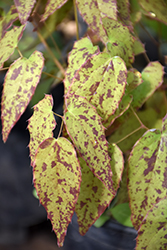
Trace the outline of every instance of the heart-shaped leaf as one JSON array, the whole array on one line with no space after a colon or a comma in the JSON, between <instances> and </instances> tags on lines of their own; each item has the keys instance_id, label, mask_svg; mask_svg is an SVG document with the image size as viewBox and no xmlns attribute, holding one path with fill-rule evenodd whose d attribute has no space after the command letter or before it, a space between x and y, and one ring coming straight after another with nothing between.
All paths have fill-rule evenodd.
<instances>
[{"instance_id":1,"label":"heart-shaped leaf","mask_svg":"<svg viewBox=\"0 0 167 250\"><path fill-rule=\"evenodd\" d=\"M31 166L33 166L34 159L35 155L35 152L41 142L46 139L53 136L53 131L56 125L56 120L55 122L54 116L52 111L53 103L53 99L51 95L45 95L45 97L39 103L34 106L34 112L29 121L28 127L30 135L30 141L29 146L31 161Z\"/></svg>"},{"instance_id":2,"label":"heart-shaped leaf","mask_svg":"<svg viewBox=\"0 0 167 250\"><path fill-rule=\"evenodd\" d=\"M163 121L162 131L154 129L146 132L143 136L135 145L130 155L129 161L128 174L128 185L130 201L130 205L132 213L132 220L134 227L138 230L143 220L148 212L160 199L164 198L167 194L167 169L166 165L167 153L166 143L167 137L166 138L167 130L167 117L166 115Z\"/></svg>"},{"instance_id":3,"label":"heart-shaped leaf","mask_svg":"<svg viewBox=\"0 0 167 250\"><path fill-rule=\"evenodd\" d=\"M27 21L30 15L36 1L36 0L27 1L23 0L14 0L14 2L18 12L20 21L23 24L25 24Z\"/></svg>"},{"instance_id":4,"label":"heart-shaped leaf","mask_svg":"<svg viewBox=\"0 0 167 250\"><path fill-rule=\"evenodd\" d=\"M101 123L101 119L97 113L95 107L90 104L85 98L75 95L68 95L68 98L66 95L66 107L64 120L66 127L66 129L74 144L80 154L86 162L93 173L101 180L111 193L115 193L113 186L112 175L110 164L110 158L108 154L108 143L105 137L104 128Z\"/></svg>"},{"instance_id":5,"label":"heart-shaped leaf","mask_svg":"<svg viewBox=\"0 0 167 250\"><path fill-rule=\"evenodd\" d=\"M66 234L67 228L71 220L79 194L81 178L81 174L79 162L76 156L76 153L71 143L67 139L63 138L48 138L41 143L38 148L36 152L35 160L33 170L34 177L33 178L34 182L40 202L45 208L47 212L48 217L51 221L54 230L56 234L59 247L63 246L64 238Z\"/></svg>"},{"instance_id":6,"label":"heart-shaped leaf","mask_svg":"<svg viewBox=\"0 0 167 250\"><path fill-rule=\"evenodd\" d=\"M111 169L113 173L112 179L113 181L113 185L115 193L111 194L101 181L91 172L86 163L81 157L79 158L82 171L82 176L81 189L78 200L76 204L75 212L76 212L78 218L79 230L80 234L83 235L87 232L90 227L101 215L109 205L113 198L115 197L121 178L124 164L123 155L119 148L115 144L109 146L109 154L111 158Z\"/></svg>"},{"instance_id":7,"label":"heart-shaped leaf","mask_svg":"<svg viewBox=\"0 0 167 250\"><path fill-rule=\"evenodd\" d=\"M25 110L33 95L35 91L37 85L40 79L44 63L44 59L41 53L36 51L27 59L22 57L17 60L10 66L8 71L5 77L5 79L2 97L1 109L2 129L2 133L4 142L6 141L10 132L12 128L19 119Z\"/></svg>"}]
</instances>

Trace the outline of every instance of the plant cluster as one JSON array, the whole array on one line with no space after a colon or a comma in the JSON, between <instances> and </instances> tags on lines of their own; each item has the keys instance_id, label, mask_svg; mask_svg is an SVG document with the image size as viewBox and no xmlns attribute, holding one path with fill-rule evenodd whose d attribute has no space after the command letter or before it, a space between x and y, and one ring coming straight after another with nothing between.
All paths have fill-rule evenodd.
<instances>
[{"instance_id":1,"label":"plant cluster","mask_svg":"<svg viewBox=\"0 0 167 250\"><path fill-rule=\"evenodd\" d=\"M75 211L77 215L80 234L84 235L95 221L102 215L113 200L113 216L117 210L115 205L129 203L132 224L138 233L136 249L167 249L167 243L167 144L166 87L164 74L166 37L167 27L167 3L163 0L139 0L116 0L112 1L100 0L76 0L72 1L62 0L48 0L45 6L40 0L27 1L21 0L15 0L7 13L1 10L0 27L0 64L1 70L5 69L5 64L10 63L4 81L1 105L2 136L5 143L12 128L19 119L31 101L37 87L42 81L42 74L55 78L59 81L63 79L64 85L64 112L63 116L53 113L53 97L47 93L34 107L34 112L28 123L30 138L29 146L34 183L40 202L45 208L57 237L59 247L63 245L68 225ZM73 6L77 25L77 40L68 56L68 65L62 64L57 50L52 50L48 45L46 39L62 21ZM150 61L143 45L138 36L140 26L146 26L158 34L157 41L150 35L158 47L159 51L159 61ZM22 40L27 41L26 28L29 23L33 24L40 40L46 48L47 52L36 50L27 58L21 54L27 53L20 45ZM88 36L79 39L77 14L77 9L98 41L102 42L101 50ZM58 138L54 138L53 131L56 126L55 114L61 117L62 124ZM140 69L135 64L135 58L140 54L147 59L147 65ZM45 91L50 88L51 82L44 81ZM19 58L14 55L14 51L19 51ZM47 53L52 57L48 60Z\"/></svg>"}]
</instances>

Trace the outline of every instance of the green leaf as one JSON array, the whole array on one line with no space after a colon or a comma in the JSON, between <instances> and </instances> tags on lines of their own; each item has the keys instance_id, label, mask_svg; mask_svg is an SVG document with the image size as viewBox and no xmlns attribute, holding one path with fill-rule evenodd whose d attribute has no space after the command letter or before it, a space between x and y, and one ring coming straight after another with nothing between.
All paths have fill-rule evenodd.
<instances>
[{"instance_id":1,"label":"green leaf","mask_svg":"<svg viewBox=\"0 0 167 250\"><path fill-rule=\"evenodd\" d=\"M81 157L79 158L82 172L82 177L81 188L75 211L78 217L79 231L81 235L84 235L95 221L97 220L109 205L112 200L115 196L120 182L123 170L124 162L123 155L119 148L114 144L109 145L109 154L111 158L110 162L111 166L110 167L113 173L112 179L113 183L114 193L109 192L102 182L92 173L86 163Z\"/></svg>"},{"instance_id":2,"label":"green leaf","mask_svg":"<svg viewBox=\"0 0 167 250\"><path fill-rule=\"evenodd\" d=\"M68 60L68 67L66 73L66 77L64 81L65 87L65 93L67 93L70 85L78 69L91 57L95 54L99 53L100 51L98 47L93 45L90 39L86 37L87 38L82 38L82 39L74 43L73 49L72 50L69 55Z\"/></svg>"},{"instance_id":3,"label":"green leaf","mask_svg":"<svg viewBox=\"0 0 167 250\"><path fill-rule=\"evenodd\" d=\"M127 82L128 82L126 90L128 91L126 92L131 92L132 90L136 88L143 82L141 73L137 70L134 68L132 68L128 70L127 75Z\"/></svg>"},{"instance_id":4,"label":"green leaf","mask_svg":"<svg viewBox=\"0 0 167 250\"><path fill-rule=\"evenodd\" d=\"M110 52L111 57L118 56L122 58L125 62L128 68L133 63L134 59L134 54L133 49L134 43L134 39L129 30L128 27L125 26L121 23L115 20L107 18L103 18L102 23L103 21L104 28L108 36L109 42L107 43L107 47L109 54Z\"/></svg>"},{"instance_id":5,"label":"green leaf","mask_svg":"<svg viewBox=\"0 0 167 250\"><path fill-rule=\"evenodd\" d=\"M93 1L91 0L78 0L76 1L80 12L83 18L87 23L92 30L97 34L104 43L108 42L108 38L103 28L103 25L101 19L106 16L111 18L115 20L117 19L117 4L115 0L114 1L98 0Z\"/></svg>"},{"instance_id":6,"label":"green leaf","mask_svg":"<svg viewBox=\"0 0 167 250\"><path fill-rule=\"evenodd\" d=\"M167 246L167 231L166 233L167 227L167 201L167 197L165 197L152 207L143 221L141 226L139 229L138 233L136 250L145 249L150 250L154 249L156 250L163 249L165 250Z\"/></svg>"},{"instance_id":7,"label":"green leaf","mask_svg":"<svg viewBox=\"0 0 167 250\"><path fill-rule=\"evenodd\" d=\"M6 32L9 27L10 29L10 27L13 23L15 21L18 19L18 14L15 6L12 5L9 11L0 21L0 39L2 39Z\"/></svg>"},{"instance_id":8,"label":"green leaf","mask_svg":"<svg viewBox=\"0 0 167 250\"><path fill-rule=\"evenodd\" d=\"M62 7L61 6L67 2L67 0L55 0L57 1L53 0L48 0L47 3L44 14L43 15L41 21L42 22L44 21L58 9Z\"/></svg>"},{"instance_id":9,"label":"green leaf","mask_svg":"<svg viewBox=\"0 0 167 250\"><path fill-rule=\"evenodd\" d=\"M110 158L108 154L108 143L105 137L104 127L102 126L101 119L97 113L95 107L90 104L85 98L75 95L69 95L67 99L67 96L65 102L66 105L64 121L66 126L66 129L75 146L79 152L82 157L87 163L92 172L97 176L97 178L101 180L111 193L115 193L113 187L112 174L110 164Z\"/></svg>"},{"instance_id":10,"label":"green leaf","mask_svg":"<svg viewBox=\"0 0 167 250\"><path fill-rule=\"evenodd\" d=\"M69 93L74 93L77 95L85 97L91 104L97 108L97 112L102 118L102 122L106 121L115 111L118 107L124 93L126 84L126 76L127 70L124 62L121 58L117 57L112 58L106 53L100 53L93 56L86 61L78 71L75 76L69 90Z\"/></svg>"},{"instance_id":11,"label":"green leaf","mask_svg":"<svg viewBox=\"0 0 167 250\"><path fill-rule=\"evenodd\" d=\"M23 0L14 0L14 2L18 12L20 21L23 24L25 24L27 21L30 15L36 1L36 0L27 1Z\"/></svg>"},{"instance_id":12,"label":"green leaf","mask_svg":"<svg viewBox=\"0 0 167 250\"><path fill-rule=\"evenodd\" d=\"M63 246L64 238L66 234L67 228L72 218L79 193L80 187L81 178L81 174L79 162L76 156L76 153L71 143L67 139L63 138L48 138L42 142L36 152L35 161L33 170L34 178L33 176L34 183L40 202L46 209L48 218L50 219L54 230L56 234L59 247Z\"/></svg>"},{"instance_id":13,"label":"green leaf","mask_svg":"<svg viewBox=\"0 0 167 250\"><path fill-rule=\"evenodd\" d=\"M53 131L56 125L56 120L55 122L54 116L52 111L53 103L53 99L51 95L45 95L45 97L39 103L34 106L34 112L29 121L28 127L30 135L30 141L29 146L31 161L31 166L33 166L34 159L36 150L41 142L46 139L50 137L53 137Z\"/></svg>"},{"instance_id":14,"label":"green leaf","mask_svg":"<svg viewBox=\"0 0 167 250\"><path fill-rule=\"evenodd\" d=\"M105 224L105 222L107 222L110 218L110 216L109 216L104 213L95 221L94 226L97 228L99 228Z\"/></svg>"},{"instance_id":15,"label":"green leaf","mask_svg":"<svg viewBox=\"0 0 167 250\"><path fill-rule=\"evenodd\" d=\"M31 99L32 96L40 79L44 63L44 59L41 53L36 50L30 57L29 59L23 58L25 57L20 58L10 65L9 69L5 77L3 92L2 97L1 110L2 128L2 132L4 143L6 141L10 132L12 128L19 119L21 115L22 115Z\"/></svg>"},{"instance_id":16,"label":"green leaf","mask_svg":"<svg viewBox=\"0 0 167 250\"><path fill-rule=\"evenodd\" d=\"M117 13L118 17L122 23L126 26L132 31L133 31L133 27L130 19L130 7L129 0L117 0L117 5L118 11Z\"/></svg>"},{"instance_id":17,"label":"green leaf","mask_svg":"<svg viewBox=\"0 0 167 250\"><path fill-rule=\"evenodd\" d=\"M130 205L132 213L132 222L134 226L138 231L140 225L148 212L154 204L158 203L158 201L166 196L167 190L167 183L166 179L167 171L166 163L167 155L166 141L167 125L167 115L163 120L162 131L154 129L147 131L139 141L135 145L130 155L129 161L128 176L128 187L129 191Z\"/></svg>"},{"instance_id":18,"label":"green leaf","mask_svg":"<svg viewBox=\"0 0 167 250\"><path fill-rule=\"evenodd\" d=\"M124 203L120 204L116 206L109 209L110 210L112 215L117 221L125 226L129 227L133 227L131 220L131 211L129 205L129 203Z\"/></svg>"},{"instance_id":19,"label":"green leaf","mask_svg":"<svg viewBox=\"0 0 167 250\"><path fill-rule=\"evenodd\" d=\"M166 1L162 0L140 0L139 3L147 13L148 16L152 18L154 18L160 21L165 23L166 25L167 23L167 16L166 14L167 10L167 6Z\"/></svg>"},{"instance_id":20,"label":"green leaf","mask_svg":"<svg viewBox=\"0 0 167 250\"><path fill-rule=\"evenodd\" d=\"M133 108L137 108L141 107L148 98L154 93L156 89L160 87L163 81L163 77L164 73L163 66L158 62L150 62L144 69L142 72L142 75L143 83L138 86L132 93L133 97L132 106Z\"/></svg>"},{"instance_id":21,"label":"green leaf","mask_svg":"<svg viewBox=\"0 0 167 250\"><path fill-rule=\"evenodd\" d=\"M135 37L133 48L133 49L135 56L145 52L145 47L143 43L138 39L140 38Z\"/></svg>"},{"instance_id":22,"label":"green leaf","mask_svg":"<svg viewBox=\"0 0 167 250\"><path fill-rule=\"evenodd\" d=\"M25 25L23 25L19 27L14 27L13 29L6 32L6 33L0 41L0 68L2 67L4 62L13 54L15 48L17 47L18 43L22 36L23 32L25 28Z\"/></svg>"}]
</instances>

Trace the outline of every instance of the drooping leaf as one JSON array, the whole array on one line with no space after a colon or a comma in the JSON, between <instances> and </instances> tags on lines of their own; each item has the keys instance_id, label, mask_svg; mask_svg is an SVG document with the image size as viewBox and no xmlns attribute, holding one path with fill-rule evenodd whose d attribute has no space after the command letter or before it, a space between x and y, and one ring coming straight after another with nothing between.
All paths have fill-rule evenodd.
<instances>
[{"instance_id":1,"label":"drooping leaf","mask_svg":"<svg viewBox=\"0 0 167 250\"><path fill-rule=\"evenodd\" d=\"M118 107L124 93L126 84L126 76L127 70L124 62L121 58L117 57L110 58L109 53L100 53L93 56L86 61L78 71L75 76L70 87L69 92L81 96L85 97L91 104L97 108L97 112L102 118L102 122L106 121L115 111Z\"/></svg>"},{"instance_id":2,"label":"drooping leaf","mask_svg":"<svg viewBox=\"0 0 167 250\"><path fill-rule=\"evenodd\" d=\"M112 179L113 181L113 185L115 193L112 194L96 176L90 170L86 163L81 157L79 158L82 171L82 176L81 189L78 200L76 204L76 208L75 211L78 217L79 231L81 235L84 235L95 221L97 220L109 205L112 200L115 196L120 182L123 169L124 162L122 153L118 147L114 144L109 144L109 152L111 159L111 169L113 173Z\"/></svg>"},{"instance_id":3,"label":"drooping leaf","mask_svg":"<svg viewBox=\"0 0 167 250\"><path fill-rule=\"evenodd\" d=\"M167 153L166 143L167 123L167 115L163 120L162 131L154 129L147 131L139 141L135 145L130 155L129 161L128 174L128 187L129 191L130 205L132 213L132 222L134 226L138 231L140 225L148 212L152 207L154 205L167 195L167 169L166 165Z\"/></svg>"},{"instance_id":4,"label":"drooping leaf","mask_svg":"<svg viewBox=\"0 0 167 250\"><path fill-rule=\"evenodd\" d=\"M115 0L114 1L98 0L93 1L91 0L77 0L76 3L77 1L78 8L83 18L87 23L92 30L97 34L104 43L108 42L108 38L103 28L102 20L101 19L106 16L111 18L115 20L117 19L117 5Z\"/></svg>"},{"instance_id":5,"label":"drooping leaf","mask_svg":"<svg viewBox=\"0 0 167 250\"><path fill-rule=\"evenodd\" d=\"M130 16L131 20L134 26L135 24L135 23L139 22L142 16L141 9L140 4L139 6L139 1L137 0L130 0L130 13L131 11Z\"/></svg>"},{"instance_id":6,"label":"drooping leaf","mask_svg":"<svg viewBox=\"0 0 167 250\"><path fill-rule=\"evenodd\" d=\"M142 75L143 83L141 84L132 92L133 98L132 104L133 108L137 108L141 107L148 98L154 93L156 89L160 87L163 81L163 77L164 73L163 66L157 61L155 62L151 62L146 66L142 72Z\"/></svg>"},{"instance_id":7,"label":"drooping leaf","mask_svg":"<svg viewBox=\"0 0 167 250\"><path fill-rule=\"evenodd\" d=\"M0 68L2 67L4 62L13 54L14 50L17 46L18 43L22 36L25 26L26 25L23 25L19 27L14 27L14 28L6 32L6 33L0 41Z\"/></svg>"},{"instance_id":8,"label":"drooping leaf","mask_svg":"<svg viewBox=\"0 0 167 250\"><path fill-rule=\"evenodd\" d=\"M99 53L100 51L98 47L93 45L90 39L86 37L87 38L82 38L82 39L74 43L73 49L72 50L69 55L68 60L68 67L66 73L66 77L64 81L65 87L65 93L67 93L69 87L78 69L91 57L95 54Z\"/></svg>"},{"instance_id":9,"label":"drooping leaf","mask_svg":"<svg viewBox=\"0 0 167 250\"><path fill-rule=\"evenodd\" d=\"M93 106L83 97L78 96L74 94L75 95L70 95L66 96L66 101L65 99L66 106L64 118L65 126L66 124L66 129L74 144L77 149L82 157L87 163L92 172L97 176L97 178L101 180L111 193L115 193L113 186L112 175L110 164L110 158L108 154L108 143L105 137L104 128L101 123L101 119L97 113L95 107Z\"/></svg>"},{"instance_id":10,"label":"drooping leaf","mask_svg":"<svg viewBox=\"0 0 167 250\"><path fill-rule=\"evenodd\" d=\"M33 166L34 159L35 155L35 152L41 142L48 138L53 136L53 131L56 125L56 120L55 122L54 116L52 111L53 103L53 99L51 95L45 95L45 97L39 103L34 106L34 112L29 121L28 127L30 135L30 141L29 146L31 161L31 166Z\"/></svg>"},{"instance_id":11,"label":"drooping leaf","mask_svg":"<svg viewBox=\"0 0 167 250\"><path fill-rule=\"evenodd\" d=\"M144 219L140 228L139 228L137 240L136 250L144 249L151 250L153 249L158 250L163 249L165 250L167 247L167 201L167 197L164 197L163 199L159 201L156 205L153 206Z\"/></svg>"},{"instance_id":12,"label":"drooping leaf","mask_svg":"<svg viewBox=\"0 0 167 250\"><path fill-rule=\"evenodd\" d=\"M2 128L2 132L4 143L6 141L10 132L12 128L19 119L21 115L22 115L31 99L31 98L35 91L37 85L40 79L44 63L44 59L41 52L35 51L30 57L29 59L23 57L18 59L12 64L10 66L5 78L2 97L1 110Z\"/></svg>"},{"instance_id":13,"label":"drooping leaf","mask_svg":"<svg viewBox=\"0 0 167 250\"><path fill-rule=\"evenodd\" d=\"M12 5L9 11L0 21L0 39L2 39L6 32L9 27L10 29L10 27L13 23L15 21L18 19L18 14L15 6Z\"/></svg>"},{"instance_id":14,"label":"drooping leaf","mask_svg":"<svg viewBox=\"0 0 167 250\"><path fill-rule=\"evenodd\" d=\"M120 204L116 206L109 209L112 215L117 221L125 226L129 227L133 227L130 217L131 217L131 211L129 205L129 203L124 203Z\"/></svg>"},{"instance_id":15,"label":"drooping leaf","mask_svg":"<svg viewBox=\"0 0 167 250\"><path fill-rule=\"evenodd\" d=\"M165 23L166 25L167 23L167 14L166 16L167 9L167 5L166 1L162 0L140 0L139 3L147 13L149 16L150 17L151 17Z\"/></svg>"},{"instance_id":16,"label":"drooping leaf","mask_svg":"<svg viewBox=\"0 0 167 250\"><path fill-rule=\"evenodd\" d=\"M27 1L23 0L14 0L14 2L18 12L20 21L23 24L25 24L27 21L30 15L36 1L36 0Z\"/></svg>"},{"instance_id":17,"label":"drooping leaf","mask_svg":"<svg viewBox=\"0 0 167 250\"><path fill-rule=\"evenodd\" d=\"M54 230L56 234L59 247L63 246L64 238L66 234L67 228L71 220L79 194L81 178L81 174L79 162L76 156L76 153L71 143L67 139L63 138L48 138L41 143L38 148L36 152L34 165L33 170L34 177L33 178L34 182L40 202L46 209L48 218L50 219Z\"/></svg>"},{"instance_id":18,"label":"drooping leaf","mask_svg":"<svg viewBox=\"0 0 167 250\"><path fill-rule=\"evenodd\" d=\"M67 0L56 0L58 1L52 0L48 0L47 3L44 14L43 15L41 21L44 21L58 9L62 7L61 6L67 2Z\"/></svg>"},{"instance_id":19,"label":"drooping leaf","mask_svg":"<svg viewBox=\"0 0 167 250\"><path fill-rule=\"evenodd\" d=\"M128 68L133 63L134 59L134 54L133 49L134 43L134 39L129 30L128 27L125 26L121 23L115 20L107 18L103 18L103 22L104 28L108 36L109 42L107 43L107 47L109 54L110 52L111 57L118 56L122 58L125 62Z\"/></svg>"}]
</instances>

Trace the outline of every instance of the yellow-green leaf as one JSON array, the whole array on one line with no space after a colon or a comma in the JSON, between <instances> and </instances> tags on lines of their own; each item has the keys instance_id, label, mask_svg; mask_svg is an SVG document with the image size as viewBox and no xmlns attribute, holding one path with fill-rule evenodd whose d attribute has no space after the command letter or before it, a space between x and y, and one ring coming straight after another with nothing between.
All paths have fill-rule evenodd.
<instances>
[{"instance_id":1,"label":"yellow-green leaf","mask_svg":"<svg viewBox=\"0 0 167 250\"><path fill-rule=\"evenodd\" d=\"M129 191L130 205L132 213L132 222L134 226L138 231L140 225L150 209L157 203L163 198L167 195L167 169L166 165L167 153L166 143L167 137L167 116L164 117L162 127L162 131L154 129L147 131L141 138L134 146L129 158L128 177L128 187Z\"/></svg>"},{"instance_id":2,"label":"yellow-green leaf","mask_svg":"<svg viewBox=\"0 0 167 250\"><path fill-rule=\"evenodd\" d=\"M48 0L46 6L45 11L42 17L41 21L44 21L52 14L58 9L62 7L61 6L67 2L67 0L55 0L57 1L53 0Z\"/></svg>"},{"instance_id":3,"label":"yellow-green leaf","mask_svg":"<svg viewBox=\"0 0 167 250\"><path fill-rule=\"evenodd\" d=\"M117 19L117 5L116 1L97 0L91 1L93 0L78 0L76 1L80 12L83 18L88 24L91 29L99 36L102 41L106 43L108 40L108 38L103 28L103 25L101 19L106 16L111 18L115 20Z\"/></svg>"},{"instance_id":4,"label":"yellow-green leaf","mask_svg":"<svg viewBox=\"0 0 167 250\"><path fill-rule=\"evenodd\" d=\"M86 37L87 38L82 38L82 39L74 43L73 49L72 50L69 55L68 60L68 67L66 73L66 77L64 81L65 87L65 93L69 92L68 91L68 89L77 71L91 56L100 52L99 48L97 46L93 46L93 45L90 39Z\"/></svg>"},{"instance_id":5,"label":"yellow-green leaf","mask_svg":"<svg viewBox=\"0 0 167 250\"><path fill-rule=\"evenodd\" d=\"M100 53L95 55L94 55L86 61L78 71L75 76L70 87L69 92L81 96L85 97L92 105L96 107L98 113L102 119L102 122L106 121L115 111L118 107L123 95L125 91L126 81L126 76L127 70L124 61L119 57L113 57L112 59L108 53Z\"/></svg>"},{"instance_id":6,"label":"yellow-green leaf","mask_svg":"<svg viewBox=\"0 0 167 250\"><path fill-rule=\"evenodd\" d=\"M36 0L27 1L23 0L14 0L14 2L18 12L20 21L23 24L25 24L27 21L30 15L36 1Z\"/></svg>"},{"instance_id":7,"label":"yellow-green leaf","mask_svg":"<svg viewBox=\"0 0 167 250\"><path fill-rule=\"evenodd\" d=\"M0 24L0 39L2 39L2 38L5 34L7 30L13 23L15 21L18 19L18 14L15 6L12 5L8 13L2 18L1 17Z\"/></svg>"},{"instance_id":8,"label":"yellow-green leaf","mask_svg":"<svg viewBox=\"0 0 167 250\"><path fill-rule=\"evenodd\" d=\"M54 116L52 111L53 103L53 99L51 95L45 95L45 97L39 103L34 106L34 112L29 121L28 127L30 135L30 141L29 146L31 161L31 166L33 166L34 159L35 155L35 152L41 142L46 139L53 136L53 131L56 125L56 120L55 122Z\"/></svg>"},{"instance_id":9,"label":"yellow-green leaf","mask_svg":"<svg viewBox=\"0 0 167 250\"><path fill-rule=\"evenodd\" d=\"M25 26L26 25L23 25L19 27L14 27L14 28L6 32L6 33L2 38L0 41L0 68L2 67L4 62L13 54L15 48L17 47L18 43L22 36Z\"/></svg>"},{"instance_id":10,"label":"yellow-green leaf","mask_svg":"<svg viewBox=\"0 0 167 250\"><path fill-rule=\"evenodd\" d=\"M79 193L80 188L81 176L80 166L73 146L67 139L63 138L48 138L42 142L36 152L36 153L33 171L34 176L33 177L34 183L40 202L46 209L48 218L50 219L53 227L53 229L57 236L57 240L59 247L63 246L64 239L66 234L67 228L72 218Z\"/></svg>"},{"instance_id":11,"label":"yellow-green leaf","mask_svg":"<svg viewBox=\"0 0 167 250\"><path fill-rule=\"evenodd\" d=\"M105 137L104 127L102 126L101 119L97 113L95 107L90 104L85 98L75 95L68 95L68 99L66 96L66 107L64 120L66 127L66 129L74 144L82 157L87 163L92 172L101 180L111 193L115 193L113 186L112 175L110 164L110 158L108 154L108 143Z\"/></svg>"},{"instance_id":12,"label":"yellow-green leaf","mask_svg":"<svg viewBox=\"0 0 167 250\"><path fill-rule=\"evenodd\" d=\"M115 193L111 194L101 181L91 172L86 163L81 157L79 158L82 172L82 177L81 188L78 200L75 207L75 211L77 215L78 219L79 229L80 234L83 235L87 232L90 227L101 215L109 205L112 200L115 196L120 182L124 164L123 155L119 148L114 144L109 145L109 154L111 158L111 169L113 173L112 179L113 181L113 185Z\"/></svg>"},{"instance_id":13,"label":"yellow-green leaf","mask_svg":"<svg viewBox=\"0 0 167 250\"><path fill-rule=\"evenodd\" d=\"M23 112L24 112L34 93L37 85L40 79L44 63L44 59L41 53L36 51L30 56L29 60L23 57L17 60L10 66L5 78L2 97L1 109L2 129L2 133L4 142L6 141L10 132L12 128L19 119Z\"/></svg>"},{"instance_id":14,"label":"yellow-green leaf","mask_svg":"<svg viewBox=\"0 0 167 250\"><path fill-rule=\"evenodd\" d=\"M103 22L104 28L108 36L109 41L107 44L107 48L111 56L111 57L118 56L122 58L125 62L128 68L129 67L130 67L134 60L134 54L133 49L134 43L134 39L129 30L128 27L125 26L121 23L115 20L107 18L103 18Z\"/></svg>"},{"instance_id":15,"label":"yellow-green leaf","mask_svg":"<svg viewBox=\"0 0 167 250\"><path fill-rule=\"evenodd\" d=\"M149 250L163 250L167 249L167 197L165 197L161 200L158 203L152 207L143 221L141 226L138 232L137 242L136 246L136 250L146 249Z\"/></svg>"}]
</instances>

